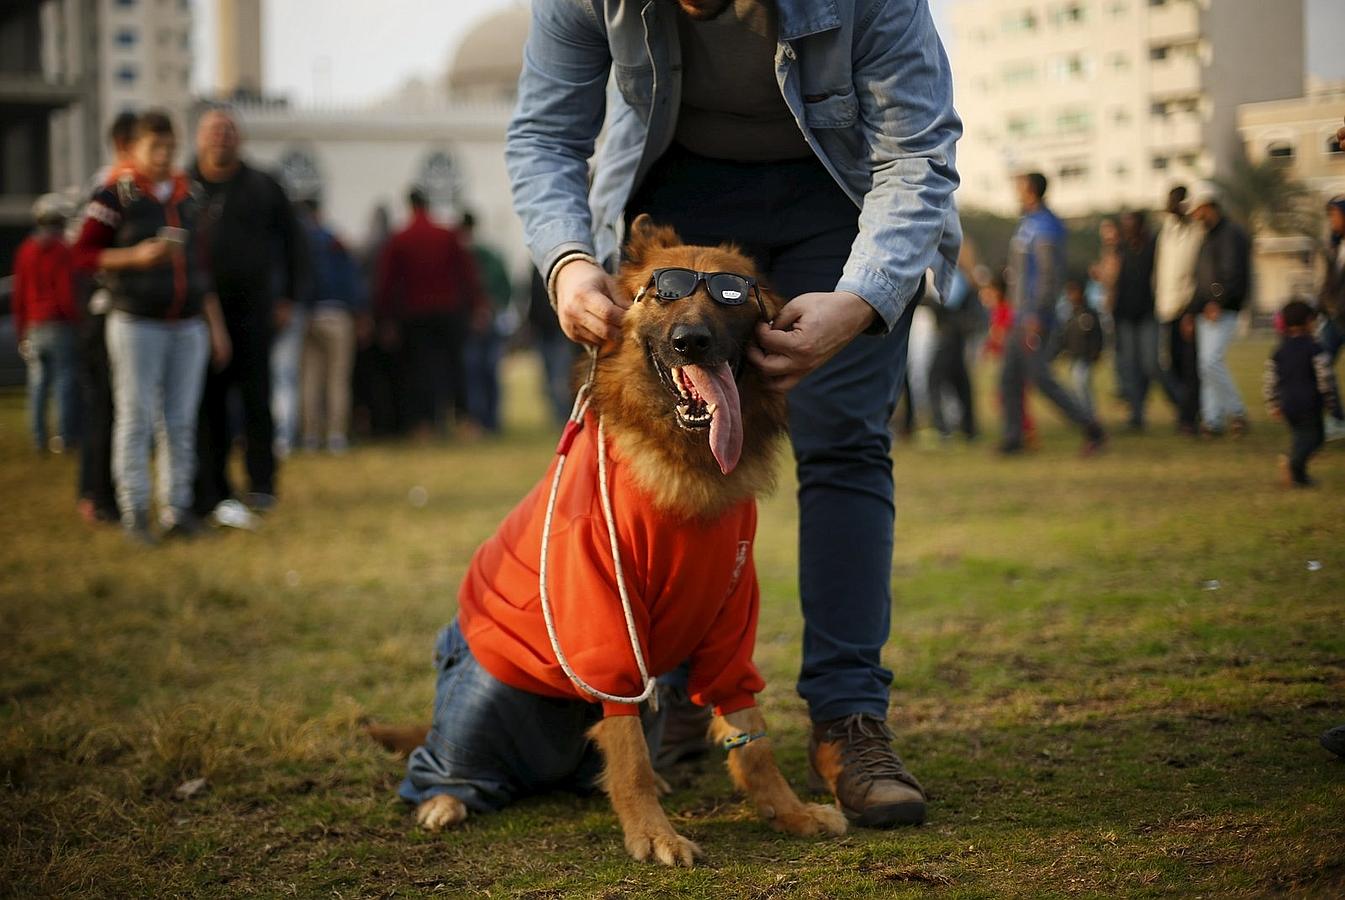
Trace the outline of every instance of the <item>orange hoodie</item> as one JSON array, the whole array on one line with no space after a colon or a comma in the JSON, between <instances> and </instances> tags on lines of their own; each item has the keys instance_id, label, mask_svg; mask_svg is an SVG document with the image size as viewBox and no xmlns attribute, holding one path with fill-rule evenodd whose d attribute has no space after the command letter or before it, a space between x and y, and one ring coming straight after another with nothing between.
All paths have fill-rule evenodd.
<instances>
[{"instance_id":1,"label":"orange hoodie","mask_svg":"<svg viewBox=\"0 0 1345 900\"><path fill-rule=\"evenodd\" d=\"M608 439L608 481L625 579L642 651L651 675L661 675L690 659L689 691L694 702L713 705L721 715L751 706L764 683L752 661L760 596L751 553L756 524L756 501L747 499L716 520L686 520L656 509L635 484ZM620 696L637 696L643 689L626 628L599 491L596 452L597 422L591 414L571 447L556 502L548 555L548 594L562 650L576 674L599 691ZM594 700L575 686L560 668L548 638L537 589L540 547L547 500L556 464L554 460L546 475L476 552L459 593L459 624L475 658L492 676L518 689L558 698ZM638 706L603 702L604 715L636 715Z\"/></svg>"}]
</instances>

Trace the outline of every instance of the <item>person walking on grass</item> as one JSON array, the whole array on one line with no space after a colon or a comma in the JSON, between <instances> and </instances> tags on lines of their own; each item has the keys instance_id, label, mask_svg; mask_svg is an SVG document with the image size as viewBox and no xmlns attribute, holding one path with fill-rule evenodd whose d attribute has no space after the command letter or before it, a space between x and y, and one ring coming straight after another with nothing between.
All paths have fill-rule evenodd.
<instances>
[{"instance_id":1,"label":"person walking on grass","mask_svg":"<svg viewBox=\"0 0 1345 900\"><path fill-rule=\"evenodd\" d=\"M211 516L216 524L251 526L252 515L235 497L227 469L234 438L229 412L229 396L236 390L241 401L245 462L250 491L242 498L254 511L265 512L276 504L277 475L272 408L272 345L275 334L290 322L293 298L301 295L307 276L304 236L285 191L273 177L247 164L240 155L241 137L235 118L225 109L211 109L200 118L196 135L196 158L190 173L205 190L205 206L202 232L234 352L229 366L208 373L201 406L195 508L199 516Z\"/></svg>"},{"instance_id":2,"label":"person walking on grass","mask_svg":"<svg viewBox=\"0 0 1345 900\"><path fill-rule=\"evenodd\" d=\"M1244 230L1224 214L1217 189L1206 182L1196 189L1191 202L1193 214L1206 231L1196 263L1194 297L1189 311L1196 321L1196 342L1200 373L1202 431L1207 436L1240 435L1248 429L1246 408L1227 363L1227 351L1235 335L1239 313L1245 304L1250 285L1250 243Z\"/></svg>"},{"instance_id":3,"label":"person walking on grass","mask_svg":"<svg viewBox=\"0 0 1345 900\"><path fill-rule=\"evenodd\" d=\"M1130 411L1128 426L1133 431L1142 431L1145 426L1145 409L1150 386L1160 380L1158 361L1158 336L1153 285L1155 243L1142 212L1130 211L1120 216L1120 264L1112 294L1111 312L1115 330L1115 350L1120 361L1123 392Z\"/></svg>"},{"instance_id":4,"label":"person walking on grass","mask_svg":"<svg viewBox=\"0 0 1345 900\"><path fill-rule=\"evenodd\" d=\"M1176 408L1179 433L1195 436L1199 422L1200 392L1195 333L1195 318L1189 312L1195 292L1195 267L1204 237L1204 227L1187 213L1187 188L1177 185L1169 192L1166 208L1161 218L1154 251L1154 296L1155 314L1161 330L1160 341L1166 351L1162 374L1164 389Z\"/></svg>"},{"instance_id":5,"label":"person walking on grass","mask_svg":"<svg viewBox=\"0 0 1345 900\"><path fill-rule=\"evenodd\" d=\"M352 377L359 321L367 317L367 300L359 267L353 255L322 221L320 201L313 197L301 203L300 208L308 244L312 275L305 304L306 332L304 338L302 362L302 427L304 448L312 452L325 446L331 454L342 454L348 449L351 406Z\"/></svg>"},{"instance_id":6,"label":"person walking on grass","mask_svg":"<svg viewBox=\"0 0 1345 900\"><path fill-rule=\"evenodd\" d=\"M205 259L205 246L198 224L203 202L202 190L172 165L178 141L169 115L156 110L143 113L137 123L130 156L132 165L94 196L75 249L76 264L88 271L99 271L112 300L105 331L115 399L113 469L123 527L131 541L148 545L156 540L150 528L150 443L158 435L160 525L172 536L190 536L199 530L199 521L192 513L192 488L195 471L197 414L208 361L217 369L229 363L231 344Z\"/></svg>"},{"instance_id":7,"label":"person walking on grass","mask_svg":"<svg viewBox=\"0 0 1345 900\"><path fill-rule=\"evenodd\" d=\"M506 313L513 298L513 286L505 263L499 252L478 237L476 216L468 210L462 217L461 232L475 262L480 283L487 302L476 309L464 350L464 366L466 381L467 411L473 422L488 434L499 434L501 397L499 371L505 344Z\"/></svg>"},{"instance_id":8,"label":"person walking on grass","mask_svg":"<svg viewBox=\"0 0 1345 900\"><path fill-rule=\"evenodd\" d=\"M75 270L72 251L64 239L67 212L64 198L57 194L45 194L33 204L34 231L18 247L14 264L11 309L20 352L26 363L30 433L37 453L60 452L74 443L78 430L76 388L76 325L78 318L74 295ZM54 435L48 429L48 400L54 400L57 427Z\"/></svg>"},{"instance_id":9,"label":"person walking on grass","mask_svg":"<svg viewBox=\"0 0 1345 900\"><path fill-rule=\"evenodd\" d=\"M1097 313L1088 304L1083 279L1075 277L1065 280L1064 295L1072 313L1062 329L1062 351L1070 360L1070 369L1075 393L1082 411L1089 416L1095 416L1092 381L1093 370L1103 351L1104 339L1102 325Z\"/></svg>"},{"instance_id":10,"label":"person walking on grass","mask_svg":"<svg viewBox=\"0 0 1345 900\"><path fill-rule=\"evenodd\" d=\"M1003 440L999 449L1002 454L1017 454L1024 449L1023 409L1026 388L1031 384L1084 433L1083 454L1090 455L1101 449L1106 437L1095 416L1083 409L1075 398L1058 383L1050 367L1055 350L1056 308L1065 268L1065 226L1045 204L1048 181L1041 173L1029 173L1015 179L1023 215L1010 247L1009 281L1014 307L1014 325L1006 342L1000 382L1001 401L1005 416Z\"/></svg>"},{"instance_id":11,"label":"person walking on grass","mask_svg":"<svg viewBox=\"0 0 1345 900\"><path fill-rule=\"evenodd\" d=\"M892 676L880 658L890 630L894 503L889 421L903 380L908 333L927 267L938 266L943 293L962 237L952 196L958 182L954 156L962 125L952 106L952 76L926 0L812 3L801 0L678 0L674 2L535 0L517 110L508 130L506 159L525 236L567 336L594 347L618 337L626 299L610 279L625 224L644 212L694 245L733 241L753 255L787 303L771 324L761 323L747 359L789 397L789 430L799 468L799 587L804 621L803 662L797 686L813 720L809 757L847 816L869 826L923 821L926 795L895 752L886 722ZM685 702L683 688L672 678L660 686L666 743L704 748L707 716ZM605 124L606 130L589 189L589 159Z\"/></svg>"},{"instance_id":12,"label":"person walking on grass","mask_svg":"<svg viewBox=\"0 0 1345 900\"><path fill-rule=\"evenodd\" d=\"M1307 475L1307 462L1324 444L1323 414L1328 413L1338 421L1342 419L1342 408L1328 353L1312 334L1317 313L1303 301L1291 301L1281 310L1282 341L1266 363L1263 379L1264 398L1270 418L1285 421L1293 435L1289 455L1278 458L1284 486L1311 487L1316 483Z\"/></svg>"}]
</instances>

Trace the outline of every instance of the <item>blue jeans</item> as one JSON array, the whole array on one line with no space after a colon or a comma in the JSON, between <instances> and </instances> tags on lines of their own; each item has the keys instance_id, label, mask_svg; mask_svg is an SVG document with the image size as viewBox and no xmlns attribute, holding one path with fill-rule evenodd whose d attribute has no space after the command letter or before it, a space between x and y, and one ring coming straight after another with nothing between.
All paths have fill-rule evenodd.
<instances>
[{"instance_id":1,"label":"blue jeans","mask_svg":"<svg viewBox=\"0 0 1345 900\"><path fill-rule=\"evenodd\" d=\"M1202 315L1196 319L1197 336L1196 340L1200 379L1202 420L1205 427L1219 432L1226 426L1228 418L1246 417L1246 409L1227 364L1227 348L1234 338L1238 313L1223 311L1217 321L1211 322Z\"/></svg>"},{"instance_id":2,"label":"blue jeans","mask_svg":"<svg viewBox=\"0 0 1345 900\"><path fill-rule=\"evenodd\" d=\"M1115 321L1116 349L1120 370L1123 395L1131 408L1130 425L1138 427L1144 424L1146 403L1151 383L1156 382L1162 383L1162 374L1159 368L1158 355L1158 326L1156 320L1151 317L1138 320L1119 319Z\"/></svg>"},{"instance_id":3,"label":"blue jeans","mask_svg":"<svg viewBox=\"0 0 1345 900\"><path fill-rule=\"evenodd\" d=\"M27 377L30 431L36 448L41 451L47 447L49 436L46 416L48 400L54 398L57 414L58 434L65 441L74 441L78 430L75 392L76 336L74 325L60 322L47 322L30 326L27 335L32 350L27 365Z\"/></svg>"},{"instance_id":4,"label":"blue jeans","mask_svg":"<svg viewBox=\"0 0 1345 900\"><path fill-rule=\"evenodd\" d=\"M474 812L497 811L521 796L559 788L584 793L593 791L602 763L598 752L587 738L587 731L603 717L600 704L546 697L517 689L495 679L476 661L456 622L440 630L435 647L436 693L432 725L424 744L409 755L406 776L397 792L403 799L418 804L438 794L450 794Z\"/></svg>"},{"instance_id":5,"label":"blue jeans","mask_svg":"<svg viewBox=\"0 0 1345 900\"><path fill-rule=\"evenodd\" d=\"M799 589L804 620L803 659L797 689L817 722L857 713L885 718L892 673L882 665L881 654L890 630L894 512L891 438L888 427L904 377L908 337L916 304L910 303L886 336L861 335L789 394L789 432L797 463L799 518ZM673 225L686 243L712 245L731 240L750 255L781 298L836 289L858 231L858 210L816 159L759 164L706 159L674 146L656 165L627 208L628 220L645 211L661 224Z\"/></svg>"},{"instance_id":6,"label":"blue jeans","mask_svg":"<svg viewBox=\"0 0 1345 900\"><path fill-rule=\"evenodd\" d=\"M1054 355L1055 337L1047 331L1035 338L1031 348L1024 330L1015 327L1006 338L999 387L1004 419L1003 445L1007 448L1020 448L1024 438L1023 431L1025 394L1028 384L1035 385L1038 391L1056 406L1062 415L1075 424L1090 430L1098 428L1093 413L1082 408L1079 401L1056 380L1051 364Z\"/></svg>"},{"instance_id":7,"label":"blue jeans","mask_svg":"<svg viewBox=\"0 0 1345 900\"><path fill-rule=\"evenodd\" d=\"M485 430L492 433L498 432L500 427L500 395L499 366L503 355L504 341L497 325L493 321L483 333L471 332L464 343L464 370L466 382L467 412Z\"/></svg>"},{"instance_id":8,"label":"blue jeans","mask_svg":"<svg viewBox=\"0 0 1345 900\"><path fill-rule=\"evenodd\" d=\"M157 434L159 466L159 503L170 518L191 510L196 462L197 420L209 351L208 329L202 317L172 322L140 317L114 310L107 315L106 336L114 393L113 472L122 519L128 523L135 514L147 512L150 504L150 440Z\"/></svg>"},{"instance_id":9,"label":"blue jeans","mask_svg":"<svg viewBox=\"0 0 1345 900\"><path fill-rule=\"evenodd\" d=\"M1084 359L1077 359L1072 361L1070 368L1074 389L1080 409L1089 419L1096 418L1093 396L1092 378L1094 363Z\"/></svg>"},{"instance_id":10,"label":"blue jeans","mask_svg":"<svg viewBox=\"0 0 1345 900\"><path fill-rule=\"evenodd\" d=\"M297 445L300 431L301 392L300 379L305 336L307 332L308 310L295 304L289 324L276 335L270 351L272 376L271 407L274 424L274 443L282 454L287 453Z\"/></svg>"}]
</instances>

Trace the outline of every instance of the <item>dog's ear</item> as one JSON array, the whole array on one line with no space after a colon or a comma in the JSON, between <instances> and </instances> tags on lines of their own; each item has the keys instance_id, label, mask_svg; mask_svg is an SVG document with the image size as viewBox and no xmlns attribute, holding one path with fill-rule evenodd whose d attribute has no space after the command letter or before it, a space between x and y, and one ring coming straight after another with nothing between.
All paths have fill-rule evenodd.
<instances>
[{"instance_id":1,"label":"dog's ear","mask_svg":"<svg viewBox=\"0 0 1345 900\"><path fill-rule=\"evenodd\" d=\"M633 220L629 225L625 255L627 261L634 266L641 266L646 262L651 251L663 248L680 245L682 242L673 227L657 225L648 214L642 213Z\"/></svg>"},{"instance_id":2,"label":"dog's ear","mask_svg":"<svg viewBox=\"0 0 1345 900\"><path fill-rule=\"evenodd\" d=\"M768 285L759 282L759 288L765 311L767 321L772 321L776 317L787 301L787 300L779 295Z\"/></svg>"}]
</instances>

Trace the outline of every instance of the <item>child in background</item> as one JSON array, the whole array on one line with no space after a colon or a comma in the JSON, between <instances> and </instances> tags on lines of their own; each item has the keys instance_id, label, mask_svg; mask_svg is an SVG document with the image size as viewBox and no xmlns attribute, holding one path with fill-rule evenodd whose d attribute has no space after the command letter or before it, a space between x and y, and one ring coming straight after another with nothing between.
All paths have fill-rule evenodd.
<instances>
[{"instance_id":1,"label":"child in background","mask_svg":"<svg viewBox=\"0 0 1345 900\"><path fill-rule=\"evenodd\" d=\"M1002 274L997 274L980 290L980 299L990 316L989 330L982 350L987 356L1002 358L1006 341L1013 327L1014 310L1007 293L1007 283ZM1027 396L1025 390L1023 413L1023 437L1025 446L1034 450L1039 444L1035 429L1035 424L1027 404Z\"/></svg>"},{"instance_id":2,"label":"child in background","mask_svg":"<svg viewBox=\"0 0 1345 900\"><path fill-rule=\"evenodd\" d=\"M1281 475L1286 486L1311 487L1314 483L1307 473L1306 466L1309 459L1324 443L1323 411L1329 410L1337 419L1341 419L1341 407L1328 354L1312 335L1316 312L1303 301L1292 301L1283 308L1280 315L1283 331L1283 340L1266 364L1263 382L1264 395L1270 417L1286 421L1292 434L1290 455L1278 457Z\"/></svg>"},{"instance_id":3,"label":"child in background","mask_svg":"<svg viewBox=\"0 0 1345 900\"><path fill-rule=\"evenodd\" d=\"M1071 310L1063 330L1063 351L1071 359L1071 372L1076 393L1082 409L1091 417L1095 416L1092 385L1092 370L1102 353L1104 341L1100 319L1088 304L1083 280L1077 277L1071 277L1064 283L1064 296Z\"/></svg>"}]
</instances>

